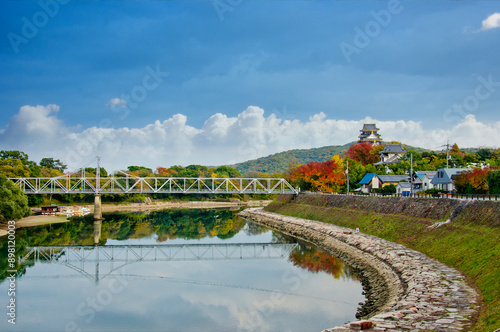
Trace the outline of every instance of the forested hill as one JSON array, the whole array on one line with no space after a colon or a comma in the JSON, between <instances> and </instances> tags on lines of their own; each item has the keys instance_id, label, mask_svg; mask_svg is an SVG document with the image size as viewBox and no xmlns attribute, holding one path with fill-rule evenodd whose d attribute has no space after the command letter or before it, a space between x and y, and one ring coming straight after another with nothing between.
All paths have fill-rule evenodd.
<instances>
[{"instance_id":1,"label":"forested hill","mask_svg":"<svg viewBox=\"0 0 500 332\"><path fill-rule=\"evenodd\" d=\"M306 164L312 161L322 162L327 160L338 154L342 154L347 151L352 144L356 142L352 142L344 145L328 146L319 148L305 149L298 149L286 151L263 157L228 166L235 168L242 174L246 174L249 172L258 172L271 174L285 172L293 165Z\"/></svg>"},{"instance_id":2,"label":"forested hill","mask_svg":"<svg viewBox=\"0 0 500 332\"><path fill-rule=\"evenodd\" d=\"M270 174L286 172L290 167L308 163L312 161L323 162L330 159L335 155L342 155L348 150L350 146L358 142L351 142L344 145L328 146L319 148L305 149L298 149L286 151L264 157L235 164L229 166L234 168L239 171L242 175L247 174L250 172L257 172ZM420 152L426 151L427 149L410 146L403 143L403 147L407 150L414 150ZM382 142L383 144L387 144L389 142Z\"/></svg>"}]
</instances>

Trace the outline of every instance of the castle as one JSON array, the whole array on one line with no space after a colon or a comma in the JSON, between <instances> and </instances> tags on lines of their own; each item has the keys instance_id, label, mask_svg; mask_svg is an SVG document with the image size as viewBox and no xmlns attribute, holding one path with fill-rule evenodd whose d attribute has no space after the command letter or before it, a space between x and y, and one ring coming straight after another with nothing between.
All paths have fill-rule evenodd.
<instances>
[{"instance_id":1,"label":"castle","mask_svg":"<svg viewBox=\"0 0 500 332\"><path fill-rule=\"evenodd\" d=\"M381 129L377 128L375 124L364 124L360 134L359 137L358 143L364 142L368 142L375 146L381 144L382 140L381 135L377 132Z\"/></svg>"}]
</instances>

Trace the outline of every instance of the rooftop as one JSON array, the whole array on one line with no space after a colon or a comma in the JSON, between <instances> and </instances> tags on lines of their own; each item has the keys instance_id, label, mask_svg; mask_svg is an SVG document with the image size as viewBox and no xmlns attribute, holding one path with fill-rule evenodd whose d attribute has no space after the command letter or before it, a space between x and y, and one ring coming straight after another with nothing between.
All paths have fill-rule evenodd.
<instances>
[{"instance_id":1,"label":"rooftop","mask_svg":"<svg viewBox=\"0 0 500 332\"><path fill-rule=\"evenodd\" d=\"M362 131L371 131L376 130L374 131L380 130L378 127L377 129L375 124L364 124L363 127Z\"/></svg>"},{"instance_id":2,"label":"rooftop","mask_svg":"<svg viewBox=\"0 0 500 332\"><path fill-rule=\"evenodd\" d=\"M387 144L383 147L385 148L379 153L406 153L406 151L402 146L401 144Z\"/></svg>"}]
</instances>

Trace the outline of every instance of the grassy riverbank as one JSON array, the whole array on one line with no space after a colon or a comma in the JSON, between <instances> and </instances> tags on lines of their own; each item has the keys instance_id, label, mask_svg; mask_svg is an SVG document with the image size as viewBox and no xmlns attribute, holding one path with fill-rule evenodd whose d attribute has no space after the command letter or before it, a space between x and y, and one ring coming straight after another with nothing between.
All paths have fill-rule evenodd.
<instances>
[{"instance_id":1,"label":"grassy riverbank","mask_svg":"<svg viewBox=\"0 0 500 332\"><path fill-rule=\"evenodd\" d=\"M500 327L500 241L500 202L476 202L468 204L459 201L431 199L416 201L405 199L393 199L370 197L366 200L356 197L345 197L302 195L294 201L290 201L290 197L282 196L265 208L265 210L291 216L317 220L351 228L359 227L362 232L403 244L410 248L420 251L444 263L457 269L467 276L482 294L484 302L484 306L472 331L490 332ZM433 230L427 227L439 221L445 221L451 215L455 216L451 222Z\"/></svg>"}]
</instances>

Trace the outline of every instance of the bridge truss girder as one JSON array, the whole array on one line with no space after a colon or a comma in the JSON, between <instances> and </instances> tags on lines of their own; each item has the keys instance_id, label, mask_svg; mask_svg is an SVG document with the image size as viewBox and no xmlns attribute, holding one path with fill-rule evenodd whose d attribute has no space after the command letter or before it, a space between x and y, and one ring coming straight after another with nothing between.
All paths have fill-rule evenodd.
<instances>
[{"instance_id":1,"label":"bridge truss girder","mask_svg":"<svg viewBox=\"0 0 500 332\"><path fill-rule=\"evenodd\" d=\"M165 177L138 177L132 176L114 177L76 177L71 174L52 178L10 178L25 194L68 194L87 193L91 194L120 193L165 193L172 194L176 193L193 194L268 194L291 193L296 194L297 192L285 179L279 178L187 178Z\"/></svg>"}]
</instances>

